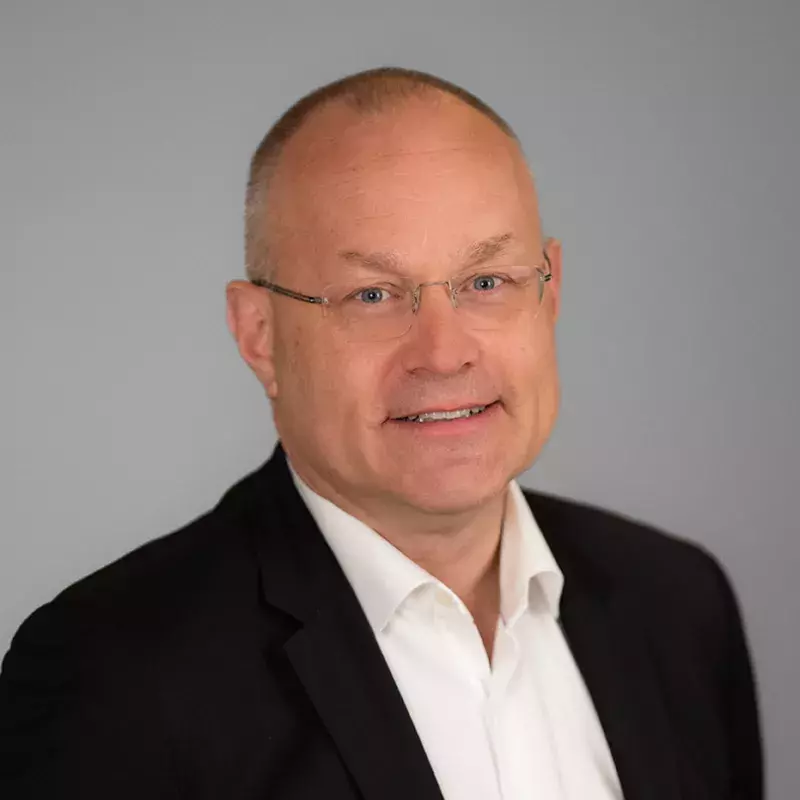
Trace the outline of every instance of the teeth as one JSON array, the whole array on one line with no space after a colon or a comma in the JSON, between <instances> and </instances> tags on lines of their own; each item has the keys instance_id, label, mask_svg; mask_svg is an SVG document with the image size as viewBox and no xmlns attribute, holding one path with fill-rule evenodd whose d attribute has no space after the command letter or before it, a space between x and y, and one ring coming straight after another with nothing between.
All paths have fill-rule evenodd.
<instances>
[{"instance_id":1,"label":"teeth","mask_svg":"<svg viewBox=\"0 0 800 800\"><path fill-rule=\"evenodd\" d=\"M422 423L435 421L450 420L469 417L480 413L485 410L486 406L477 406L475 407L451 411L441 411L427 412L422 414L409 416L401 419L407 421Z\"/></svg>"}]
</instances>

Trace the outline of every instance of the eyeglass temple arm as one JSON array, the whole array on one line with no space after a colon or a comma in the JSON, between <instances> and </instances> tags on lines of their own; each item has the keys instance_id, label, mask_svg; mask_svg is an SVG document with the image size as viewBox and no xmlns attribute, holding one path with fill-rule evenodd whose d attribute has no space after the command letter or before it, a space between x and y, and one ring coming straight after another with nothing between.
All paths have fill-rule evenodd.
<instances>
[{"instance_id":1,"label":"eyeglass temple arm","mask_svg":"<svg viewBox=\"0 0 800 800\"><path fill-rule=\"evenodd\" d=\"M552 280L552 266L548 255L546 250L542 250L543 254L547 268L548 272L542 276L542 281L545 282Z\"/></svg>"},{"instance_id":2,"label":"eyeglass temple arm","mask_svg":"<svg viewBox=\"0 0 800 800\"><path fill-rule=\"evenodd\" d=\"M313 304L325 304L328 302L327 298L316 296L312 296L300 293L273 283L264 279L253 279L251 283L278 294L294 299Z\"/></svg>"}]
</instances>

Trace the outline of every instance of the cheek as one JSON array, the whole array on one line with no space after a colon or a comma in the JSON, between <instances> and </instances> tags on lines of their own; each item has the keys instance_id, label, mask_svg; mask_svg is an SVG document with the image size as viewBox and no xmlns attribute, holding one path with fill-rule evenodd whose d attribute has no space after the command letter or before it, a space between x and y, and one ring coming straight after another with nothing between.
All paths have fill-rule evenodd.
<instances>
[{"instance_id":1,"label":"cheek","mask_svg":"<svg viewBox=\"0 0 800 800\"><path fill-rule=\"evenodd\" d=\"M344 434L344 428L352 428L354 419L366 417L365 409L377 405L382 365L360 349L341 341L329 331L295 329L286 333L276 351L276 370L278 374L279 398L287 407L304 408L313 414L314 423L324 422L327 426L333 418Z\"/></svg>"},{"instance_id":2,"label":"cheek","mask_svg":"<svg viewBox=\"0 0 800 800\"><path fill-rule=\"evenodd\" d=\"M511 378L519 403L523 405L535 404L540 406L540 413L548 410L541 407L551 405L557 401L558 389L558 377L554 338L549 330L537 330L535 336L525 337L524 344L509 347L508 351L511 355Z\"/></svg>"},{"instance_id":3,"label":"cheek","mask_svg":"<svg viewBox=\"0 0 800 800\"><path fill-rule=\"evenodd\" d=\"M301 327L285 324L277 331L274 349L274 362L278 391L277 402L288 410L303 408L308 409L316 405L320 385L324 385L325 354L314 348L307 332Z\"/></svg>"}]
</instances>

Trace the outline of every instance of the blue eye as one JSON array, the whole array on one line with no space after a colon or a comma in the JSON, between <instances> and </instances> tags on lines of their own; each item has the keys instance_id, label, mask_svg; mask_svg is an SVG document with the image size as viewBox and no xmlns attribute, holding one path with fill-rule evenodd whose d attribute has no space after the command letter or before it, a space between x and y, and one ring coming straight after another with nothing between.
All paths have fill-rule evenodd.
<instances>
[{"instance_id":1,"label":"blue eye","mask_svg":"<svg viewBox=\"0 0 800 800\"><path fill-rule=\"evenodd\" d=\"M366 304L379 304L384 298L386 294L386 290L376 287L368 287L357 292L356 297L362 302Z\"/></svg>"},{"instance_id":2,"label":"blue eye","mask_svg":"<svg viewBox=\"0 0 800 800\"><path fill-rule=\"evenodd\" d=\"M489 291L496 288L498 281L496 277L491 275L481 275L475 277L472 282L472 288L480 292Z\"/></svg>"}]
</instances>

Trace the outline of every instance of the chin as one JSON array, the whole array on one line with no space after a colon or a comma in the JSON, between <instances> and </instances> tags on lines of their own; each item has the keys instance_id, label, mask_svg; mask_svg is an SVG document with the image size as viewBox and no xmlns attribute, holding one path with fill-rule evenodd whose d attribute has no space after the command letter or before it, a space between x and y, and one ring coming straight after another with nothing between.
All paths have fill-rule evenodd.
<instances>
[{"instance_id":1,"label":"chin","mask_svg":"<svg viewBox=\"0 0 800 800\"><path fill-rule=\"evenodd\" d=\"M465 462L426 469L423 464L397 475L391 483L393 493L415 508L426 512L443 514L460 513L482 505L501 494L515 474L505 463L486 463L482 458L474 459Z\"/></svg>"}]
</instances>

